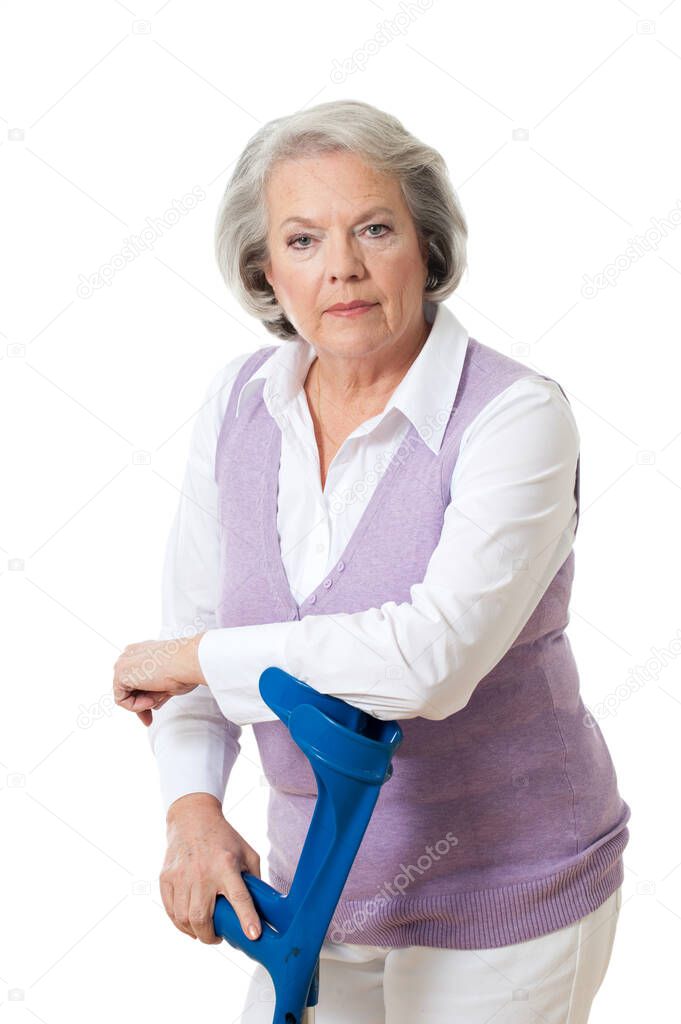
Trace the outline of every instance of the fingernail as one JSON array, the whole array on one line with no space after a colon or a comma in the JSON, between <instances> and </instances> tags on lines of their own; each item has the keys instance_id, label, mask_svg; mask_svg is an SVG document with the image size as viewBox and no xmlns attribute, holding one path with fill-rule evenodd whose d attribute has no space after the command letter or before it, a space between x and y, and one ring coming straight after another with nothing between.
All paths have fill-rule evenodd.
<instances>
[{"instance_id":1,"label":"fingernail","mask_svg":"<svg viewBox=\"0 0 681 1024\"><path fill-rule=\"evenodd\" d=\"M248 933L252 940L258 938L259 931L258 927L254 924L250 924L248 927Z\"/></svg>"}]
</instances>

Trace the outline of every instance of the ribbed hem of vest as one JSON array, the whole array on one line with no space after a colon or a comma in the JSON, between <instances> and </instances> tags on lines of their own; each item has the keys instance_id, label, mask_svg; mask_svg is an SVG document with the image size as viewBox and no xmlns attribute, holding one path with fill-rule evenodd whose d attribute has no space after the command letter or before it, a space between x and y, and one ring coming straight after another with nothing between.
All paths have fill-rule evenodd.
<instances>
[{"instance_id":1,"label":"ribbed hem of vest","mask_svg":"<svg viewBox=\"0 0 681 1024\"><path fill-rule=\"evenodd\" d=\"M400 895L374 905L372 899L345 899L341 897L326 934L326 939L332 942L405 948L411 945L455 949L486 949L509 945L534 939L572 924L595 910L623 884L624 871L622 853L629 839L627 827L566 870L534 880L488 889L423 896ZM291 882L270 870L271 883L286 895L290 890Z\"/></svg>"}]
</instances>

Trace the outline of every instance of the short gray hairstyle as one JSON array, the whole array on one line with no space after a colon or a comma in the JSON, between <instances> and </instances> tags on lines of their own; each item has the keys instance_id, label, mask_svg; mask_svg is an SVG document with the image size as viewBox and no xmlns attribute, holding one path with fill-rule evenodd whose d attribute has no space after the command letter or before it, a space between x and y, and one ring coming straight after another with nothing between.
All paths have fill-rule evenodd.
<instances>
[{"instance_id":1,"label":"short gray hairstyle","mask_svg":"<svg viewBox=\"0 0 681 1024\"><path fill-rule=\"evenodd\" d=\"M466 267L467 226L442 155L409 133L397 118L363 101L334 100L269 121L252 136L239 157L220 204L215 227L215 253L221 275L243 308L262 321L267 331L287 341L297 335L263 272L269 257L267 243L268 219L265 188L275 166L281 161L341 150L354 152L377 171L391 175L400 183L405 202L411 213L420 241L427 247L427 277L423 298L438 303L455 291Z\"/></svg>"}]
</instances>

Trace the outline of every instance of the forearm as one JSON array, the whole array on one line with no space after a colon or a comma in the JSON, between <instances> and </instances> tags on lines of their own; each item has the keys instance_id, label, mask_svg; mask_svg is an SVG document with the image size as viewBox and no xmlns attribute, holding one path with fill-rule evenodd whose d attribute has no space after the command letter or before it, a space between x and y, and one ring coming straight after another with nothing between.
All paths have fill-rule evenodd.
<instances>
[{"instance_id":1,"label":"forearm","mask_svg":"<svg viewBox=\"0 0 681 1024\"><path fill-rule=\"evenodd\" d=\"M389 601L361 612L307 615L300 620L210 629L202 635L197 651L202 673L224 714L240 725L274 720L275 716L259 697L258 680L265 667L278 666L322 692L338 697L380 719L443 718L465 707L477 683L498 663L523 628L571 550L576 522L575 475L580 439L565 401L543 385L522 385L513 402L501 395L459 454L441 534L422 581L410 587L410 602Z\"/></svg>"},{"instance_id":2,"label":"forearm","mask_svg":"<svg viewBox=\"0 0 681 1024\"><path fill-rule=\"evenodd\" d=\"M308 616L299 621L209 630L203 635L198 650L203 673L222 712L240 725L271 721L277 718L259 696L258 681L262 670L274 665L307 682L320 692L333 695L381 720L446 717L465 707L477 683L492 669L515 639L570 549L572 532L568 529L545 554L537 576L525 570L513 570L510 555L508 567L487 590L453 593L451 588L420 584L411 587L412 603L390 603L358 613Z\"/></svg>"}]
</instances>

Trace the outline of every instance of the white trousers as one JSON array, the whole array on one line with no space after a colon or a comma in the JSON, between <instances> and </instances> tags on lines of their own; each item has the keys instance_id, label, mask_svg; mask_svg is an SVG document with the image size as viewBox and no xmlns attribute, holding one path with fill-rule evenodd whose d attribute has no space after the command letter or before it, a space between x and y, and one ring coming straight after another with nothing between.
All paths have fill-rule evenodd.
<instances>
[{"instance_id":1,"label":"white trousers","mask_svg":"<svg viewBox=\"0 0 681 1024\"><path fill-rule=\"evenodd\" d=\"M446 1021L464 1024L586 1024L594 997L604 978L611 954L622 899L621 886L595 911L571 925L529 941L491 949L475 950L440 949L420 946L398 948L325 942L320 952L319 999L314 1024L442 1024ZM257 963L241 1018L242 1024L273 1024L274 988L268 972Z\"/></svg>"}]
</instances>

